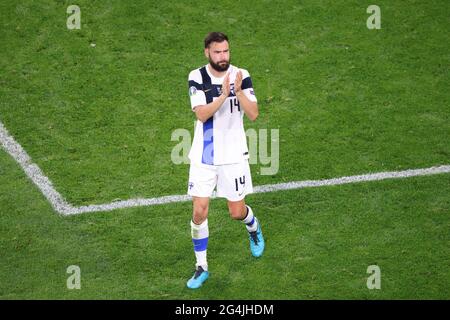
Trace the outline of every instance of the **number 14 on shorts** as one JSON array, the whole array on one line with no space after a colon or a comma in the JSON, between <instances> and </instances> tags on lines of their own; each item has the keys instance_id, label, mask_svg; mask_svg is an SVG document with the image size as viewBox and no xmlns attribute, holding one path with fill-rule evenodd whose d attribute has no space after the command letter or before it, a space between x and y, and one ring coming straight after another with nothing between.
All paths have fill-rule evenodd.
<instances>
[{"instance_id":1,"label":"number 14 on shorts","mask_svg":"<svg viewBox=\"0 0 450 320\"><path fill-rule=\"evenodd\" d=\"M236 178L235 179L235 184L236 192L240 191L239 190L239 187L241 184L244 189L245 185L245 174L244 176Z\"/></svg>"}]
</instances>

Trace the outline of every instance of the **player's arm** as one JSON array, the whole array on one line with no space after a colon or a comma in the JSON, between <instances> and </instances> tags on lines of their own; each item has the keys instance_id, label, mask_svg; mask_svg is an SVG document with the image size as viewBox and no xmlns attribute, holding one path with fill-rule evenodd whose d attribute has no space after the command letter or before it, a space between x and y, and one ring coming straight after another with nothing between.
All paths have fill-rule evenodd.
<instances>
[{"instance_id":1,"label":"player's arm","mask_svg":"<svg viewBox=\"0 0 450 320\"><path fill-rule=\"evenodd\" d=\"M196 106L193 108L197 118L199 120L202 122L206 122L222 105L224 103L230 92L229 74L227 74L222 85L222 94L212 102L208 104Z\"/></svg>"},{"instance_id":2,"label":"player's arm","mask_svg":"<svg viewBox=\"0 0 450 320\"><path fill-rule=\"evenodd\" d=\"M255 121L259 114L258 106L256 102L249 100L242 90L240 90L235 92L237 97L239 101L240 107L241 105L243 109L248 118L252 121Z\"/></svg>"},{"instance_id":3,"label":"player's arm","mask_svg":"<svg viewBox=\"0 0 450 320\"><path fill-rule=\"evenodd\" d=\"M206 105L202 105L196 106L194 107L194 111L198 120L202 122L206 122L222 105L225 101L227 97L223 92L221 95L212 102Z\"/></svg>"},{"instance_id":4,"label":"player's arm","mask_svg":"<svg viewBox=\"0 0 450 320\"><path fill-rule=\"evenodd\" d=\"M259 112L257 102L253 101L250 100L245 94L242 89L242 73L240 70L237 74L234 86L235 92L235 94L238 99L240 105L243 109L248 118L252 121L255 121L258 116Z\"/></svg>"}]
</instances>

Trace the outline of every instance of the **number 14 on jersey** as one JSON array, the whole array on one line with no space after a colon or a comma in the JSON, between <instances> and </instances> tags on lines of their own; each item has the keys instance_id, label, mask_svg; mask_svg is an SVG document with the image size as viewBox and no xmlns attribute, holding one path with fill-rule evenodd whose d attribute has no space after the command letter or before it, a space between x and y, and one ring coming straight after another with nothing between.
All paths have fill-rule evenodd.
<instances>
[{"instance_id":1,"label":"number 14 on jersey","mask_svg":"<svg viewBox=\"0 0 450 320\"><path fill-rule=\"evenodd\" d=\"M232 98L229 100L230 106L230 112L233 113L233 108L236 107L239 112L241 111L239 102L237 98L235 97L236 98Z\"/></svg>"}]
</instances>

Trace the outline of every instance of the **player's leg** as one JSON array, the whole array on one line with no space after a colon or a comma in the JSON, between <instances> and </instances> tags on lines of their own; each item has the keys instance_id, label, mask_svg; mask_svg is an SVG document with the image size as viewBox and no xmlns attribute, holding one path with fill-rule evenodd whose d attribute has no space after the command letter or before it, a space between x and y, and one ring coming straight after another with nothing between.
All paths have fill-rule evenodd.
<instances>
[{"instance_id":1,"label":"player's leg","mask_svg":"<svg viewBox=\"0 0 450 320\"><path fill-rule=\"evenodd\" d=\"M209 197L197 197L193 196L193 216L191 222L191 233L195 256L196 258L196 269L193 276L187 281L187 287L193 289L199 288L207 279L209 276L207 261L207 250L209 235L208 221L207 219L208 213Z\"/></svg>"},{"instance_id":2,"label":"player's leg","mask_svg":"<svg viewBox=\"0 0 450 320\"><path fill-rule=\"evenodd\" d=\"M260 224L258 220L254 214L252 208L245 204L245 199L237 201L228 201L228 206L230 214L233 219L242 221L245 225L249 235L250 244L250 248L252 255L256 257L260 257L263 253L265 248L265 243Z\"/></svg>"},{"instance_id":3,"label":"player's leg","mask_svg":"<svg viewBox=\"0 0 450 320\"><path fill-rule=\"evenodd\" d=\"M245 196L253 192L252 180L248 161L230 165L220 166L218 171L217 194L218 196L227 198L228 202L228 206L230 214L233 219L242 221L246 226L248 233L249 231L250 247L253 256L258 257L262 255L265 245L259 221L254 215L253 211L245 202Z\"/></svg>"},{"instance_id":4,"label":"player's leg","mask_svg":"<svg viewBox=\"0 0 450 320\"><path fill-rule=\"evenodd\" d=\"M208 221L207 218L208 214L209 198L205 197L193 197L193 217L191 223L191 233L196 259L196 268L201 267L204 271L208 271L207 260L207 250L209 235Z\"/></svg>"},{"instance_id":5,"label":"player's leg","mask_svg":"<svg viewBox=\"0 0 450 320\"><path fill-rule=\"evenodd\" d=\"M209 198L213 191L217 181L215 169L206 167L198 166L191 164L189 179L189 185L188 194L192 196L193 202L193 211L192 218L190 223L192 240L196 259L196 269L193 276L187 283L187 287L194 289L199 288L203 283L209 277L207 259L207 251L209 235L208 222L208 216Z\"/></svg>"},{"instance_id":6,"label":"player's leg","mask_svg":"<svg viewBox=\"0 0 450 320\"><path fill-rule=\"evenodd\" d=\"M245 204L245 200L243 198L242 200L234 201L228 201L228 207L231 218L235 220L243 220L247 215L247 208Z\"/></svg>"}]
</instances>

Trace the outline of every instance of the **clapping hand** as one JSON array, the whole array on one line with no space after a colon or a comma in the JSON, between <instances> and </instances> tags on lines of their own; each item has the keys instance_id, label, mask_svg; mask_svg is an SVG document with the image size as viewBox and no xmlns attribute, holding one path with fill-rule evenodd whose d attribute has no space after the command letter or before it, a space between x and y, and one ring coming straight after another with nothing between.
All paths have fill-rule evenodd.
<instances>
[{"instance_id":1,"label":"clapping hand","mask_svg":"<svg viewBox=\"0 0 450 320\"><path fill-rule=\"evenodd\" d=\"M239 70L236 76L234 84L234 90L236 94L242 90L241 85L242 87L242 72Z\"/></svg>"},{"instance_id":2,"label":"clapping hand","mask_svg":"<svg viewBox=\"0 0 450 320\"><path fill-rule=\"evenodd\" d=\"M228 72L225 77L222 84L222 95L225 95L223 96L228 97L230 93L230 85L229 72Z\"/></svg>"}]
</instances>

